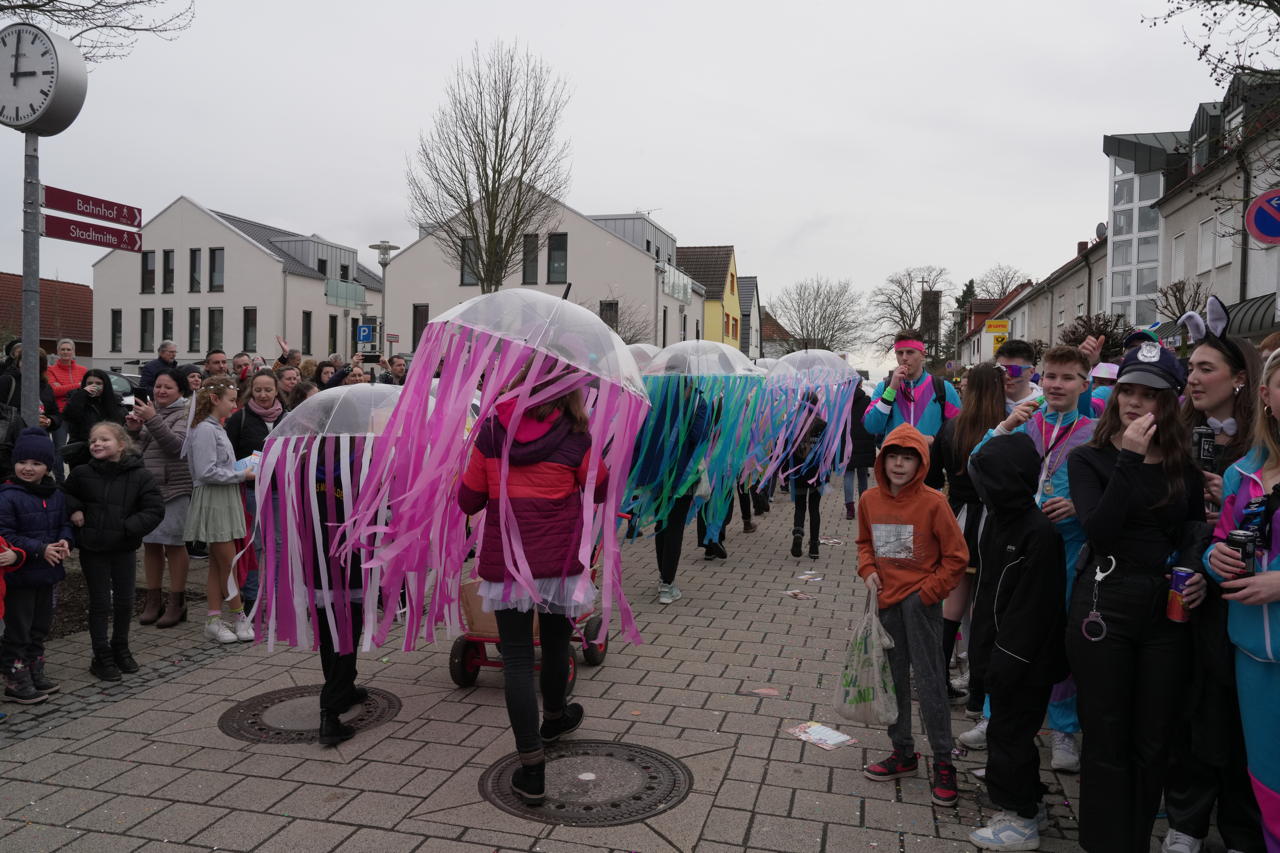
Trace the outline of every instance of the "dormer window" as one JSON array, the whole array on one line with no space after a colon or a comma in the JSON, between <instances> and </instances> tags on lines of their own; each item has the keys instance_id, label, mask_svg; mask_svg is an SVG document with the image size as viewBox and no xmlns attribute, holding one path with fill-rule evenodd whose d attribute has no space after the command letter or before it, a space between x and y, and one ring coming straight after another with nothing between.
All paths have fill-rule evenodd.
<instances>
[{"instance_id":1,"label":"dormer window","mask_svg":"<svg viewBox=\"0 0 1280 853\"><path fill-rule=\"evenodd\" d=\"M1209 139L1207 134L1199 137L1194 144L1192 158L1192 173L1197 172L1203 169L1207 164L1209 160Z\"/></svg>"},{"instance_id":2,"label":"dormer window","mask_svg":"<svg viewBox=\"0 0 1280 853\"><path fill-rule=\"evenodd\" d=\"M1244 107L1240 106L1226 116L1223 138L1225 148L1232 149L1236 148L1243 139Z\"/></svg>"},{"instance_id":3,"label":"dormer window","mask_svg":"<svg viewBox=\"0 0 1280 853\"><path fill-rule=\"evenodd\" d=\"M347 264L340 264L340 279L343 281L350 281L350 266Z\"/></svg>"},{"instance_id":4,"label":"dormer window","mask_svg":"<svg viewBox=\"0 0 1280 853\"><path fill-rule=\"evenodd\" d=\"M317 261L317 271L323 276L327 276L327 259L319 258Z\"/></svg>"}]
</instances>

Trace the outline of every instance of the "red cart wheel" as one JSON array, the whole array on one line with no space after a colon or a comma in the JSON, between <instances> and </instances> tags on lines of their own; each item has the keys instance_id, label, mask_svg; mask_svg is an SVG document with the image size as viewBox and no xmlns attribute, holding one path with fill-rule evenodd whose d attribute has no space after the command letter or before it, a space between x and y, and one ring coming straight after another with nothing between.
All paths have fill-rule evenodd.
<instances>
[{"instance_id":1,"label":"red cart wheel","mask_svg":"<svg viewBox=\"0 0 1280 853\"><path fill-rule=\"evenodd\" d=\"M483 655L483 647L481 643L469 640L464 635L455 639L450 654L449 669L452 680L460 687L468 687L474 685L477 679L480 666L480 661Z\"/></svg>"},{"instance_id":2,"label":"red cart wheel","mask_svg":"<svg viewBox=\"0 0 1280 853\"><path fill-rule=\"evenodd\" d=\"M607 636L599 645L595 641L599 634L602 626L602 622L600 616L592 616L587 622L584 629L583 656L586 665L595 666L602 664L607 653Z\"/></svg>"}]
</instances>

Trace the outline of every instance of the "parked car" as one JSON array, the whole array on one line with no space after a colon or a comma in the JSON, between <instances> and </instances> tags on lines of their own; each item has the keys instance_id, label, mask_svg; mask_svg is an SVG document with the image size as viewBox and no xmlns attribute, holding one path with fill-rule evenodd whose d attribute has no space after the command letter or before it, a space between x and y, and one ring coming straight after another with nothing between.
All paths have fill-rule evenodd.
<instances>
[{"instance_id":1,"label":"parked car","mask_svg":"<svg viewBox=\"0 0 1280 853\"><path fill-rule=\"evenodd\" d=\"M140 389L141 376L137 374L128 374L112 371L109 374L113 389L127 408L132 408L137 393Z\"/></svg>"}]
</instances>

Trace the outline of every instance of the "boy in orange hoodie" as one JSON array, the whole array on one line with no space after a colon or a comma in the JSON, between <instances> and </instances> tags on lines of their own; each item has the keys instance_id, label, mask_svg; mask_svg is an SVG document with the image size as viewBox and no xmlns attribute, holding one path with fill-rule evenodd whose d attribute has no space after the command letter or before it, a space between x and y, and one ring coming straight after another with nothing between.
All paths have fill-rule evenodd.
<instances>
[{"instance_id":1,"label":"boy in orange hoodie","mask_svg":"<svg viewBox=\"0 0 1280 853\"><path fill-rule=\"evenodd\" d=\"M916 428L904 423L890 432L875 463L876 487L862 493L858 509L858 571L871 593L877 595L880 621L895 643L887 653L897 696L898 718L888 729L894 750L889 758L864 768L865 776L878 781L916 775L919 756L914 750L911 720L911 677L913 669L923 720L934 755L932 802L951 807L957 803L956 772L951 757L953 745L946 676L941 657L942 629L941 603L958 583L969 561L965 539L943 494L923 484L929 468L929 442Z\"/></svg>"}]
</instances>

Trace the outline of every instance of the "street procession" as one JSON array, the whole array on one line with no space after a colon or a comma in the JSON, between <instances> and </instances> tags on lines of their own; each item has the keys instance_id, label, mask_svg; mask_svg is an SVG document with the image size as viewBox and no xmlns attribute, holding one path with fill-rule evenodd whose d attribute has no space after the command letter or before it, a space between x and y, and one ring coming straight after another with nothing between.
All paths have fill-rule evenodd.
<instances>
[{"instance_id":1,"label":"street procession","mask_svg":"<svg viewBox=\"0 0 1280 853\"><path fill-rule=\"evenodd\" d=\"M800 5L794 20L721 2L672 9L665 22L567 0L556 20L514 3L440 10L395 0L334 28L336 4L231 0L56 0L0 4L0 123L11 130L0 269L0 851L144 850L807 853L882 850L1280 853L1280 351L1280 9L1260 3L1085 0L1080 10L934 3L923 13ZM867 82L902 57L877 44L854 56L844 35L879 27L909 30L921 56L873 106ZM1137 106L1098 82L1158 67ZM961 30L987 55L943 62ZM704 49L715 33L738 63L727 72ZM652 67L658 39L688 68ZM378 92L348 71L383 65ZM1000 116L971 96L975 86L1002 100Z\"/></svg>"}]
</instances>

